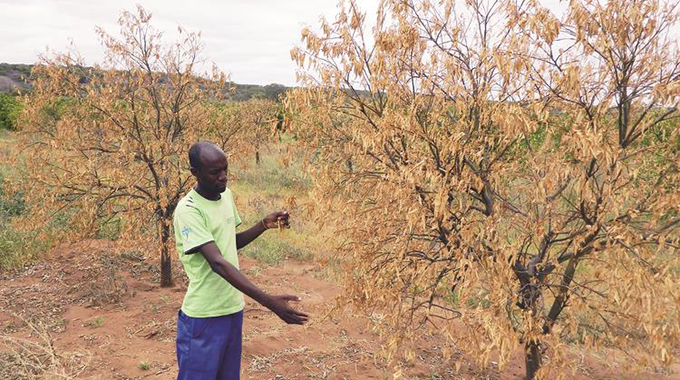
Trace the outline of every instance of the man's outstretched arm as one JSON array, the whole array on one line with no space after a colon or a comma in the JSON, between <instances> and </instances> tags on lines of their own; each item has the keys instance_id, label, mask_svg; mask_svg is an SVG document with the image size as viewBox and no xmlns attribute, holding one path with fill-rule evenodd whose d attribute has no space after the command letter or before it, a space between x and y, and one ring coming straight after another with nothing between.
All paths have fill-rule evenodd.
<instances>
[{"instance_id":1,"label":"man's outstretched arm","mask_svg":"<svg viewBox=\"0 0 680 380\"><path fill-rule=\"evenodd\" d=\"M238 269L223 258L215 242L209 242L200 247L200 252L208 262L214 272L218 274L236 288L273 312L286 323L291 324L304 324L308 319L308 315L304 313L294 310L288 303L290 301L299 301L299 297L292 295L282 295L272 296L264 292L246 278Z\"/></svg>"},{"instance_id":2,"label":"man's outstretched arm","mask_svg":"<svg viewBox=\"0 0 680 380\"><path fill-rule=\"evenodd\" d=\"M289 215L287 211L278 211L270 214L247 230L236 234L236 245L238 250L244 247L261 235L262 233L268 229L280 227L285 228L289 228Z\"/></svg>"}]
</instances>

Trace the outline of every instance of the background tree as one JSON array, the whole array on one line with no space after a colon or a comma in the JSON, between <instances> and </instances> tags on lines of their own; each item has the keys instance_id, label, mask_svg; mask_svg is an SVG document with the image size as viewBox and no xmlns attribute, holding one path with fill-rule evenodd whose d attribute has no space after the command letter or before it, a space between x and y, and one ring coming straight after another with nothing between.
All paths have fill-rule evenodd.
<instances>
[{"instance_id":1,"label":"background tree","mask_svg":"<svg viewBox=\"0 0 680 380\"><path fill-rule=\"evenodd\" d=\"M278 120L279 103L268 99L251 98L247 100L239 102L232 102L222 105L219 112L220 125L229 126L230 133L222 133L219 139L225 146L228 142L226 139L233 135L239 142L236 144L239 148L238 154L254 155L256 164L259 165L261 158L261 148L273 139L275 133Z\"/></svg>"},{"instance_id":2,"label":"background tree","mask_svg":"<svg viewBox=\"0 0 680 380\"><path fill-rule=\"evenodd\" d=\"M286 102L294 116L293 131L313 149L312 166L324 217L337 220L349 241L340 248L351 256L346 284L354 306L387 308L390 326L400 328L394 343L425 323L449 330L457 345L487 365L493 352L502 367L517 347L525 351L527 379L557 373L570 363L568 342L619 347L628 353L639 346L658 363L668 365L680 337L678 235L680 138L677 126L680 56L668 33L678 16L676 6L658 1L572 1L561 19L538 6L511 1L443 1L388 0L381 3L372 36L367 35L364 16L353 1L342 3L334 23L323 20L318 34L303 29L303 47L291 51L309 88L297 90ZM649 355L630 355L645 365Z\"/></svg>"},{"instance_id":3,"label":"background tree","mask_svg":"<svg viewBox=\"0 0 680 380\"><path fill-rule=\"evenodd\" d=\"M32 70L33 90L26 98L25 118L21 138L23 160L18 163L27 197L26 204L35 205L26 221L30 224L49 221L58 212L66 216L69 238L92 236L105 224L120 219L123 226L122 235L126 241L143 239L160 248L161 286L172 286L171 255L175 253L172 238L172 215L178 201L192 187L192 178L188 170L187 152L191 144L200 139L216 139L222 132L219 118L214 116L215 104L221 98L226 76L215 69L207 76L198 76L200 45L199 34L179 30L181 40L173 44L163 44L162 33L150 26L151 15L139 6L136 13L123 12L118 22L121 28L121 37L117 38L100 29L96 30L105 50L105 62L88 69L77 54L73 52L46 57Z\"/></svg>"}]
</instances>

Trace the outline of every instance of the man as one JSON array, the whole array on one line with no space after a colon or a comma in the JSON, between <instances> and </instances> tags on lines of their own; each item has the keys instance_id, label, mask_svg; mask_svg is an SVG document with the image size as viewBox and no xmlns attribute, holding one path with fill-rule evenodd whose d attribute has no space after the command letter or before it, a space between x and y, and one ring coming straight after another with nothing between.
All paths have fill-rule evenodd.
<instances>
[{"instance_id":1,"label":"man","mask_svg":"<svg viewBox=\"0 0 680 380\"><path fill-rule=\"evenodd\" d=\"M197 184L179 203L174 214L174 226L177 249L184 268L189 278L189 285L181 309L178 314L177 335L178 380L239 380L240 370L244 293L272 311L285 322L291 324L304 324L309 316L293 309L287 302L300 301L298 297L290 295L269 295L250 282L240 271L236 251L250 243L266 230L278 227L279 222L287 227L289 216L286 211L272 213L247 230L236 234L235 229L241 222L230 190L226 187L228 163L224 152L214 144L206 142L198 142L191 147L189 153L191 172L196 178Z\"/></svg>"}]
</instances>

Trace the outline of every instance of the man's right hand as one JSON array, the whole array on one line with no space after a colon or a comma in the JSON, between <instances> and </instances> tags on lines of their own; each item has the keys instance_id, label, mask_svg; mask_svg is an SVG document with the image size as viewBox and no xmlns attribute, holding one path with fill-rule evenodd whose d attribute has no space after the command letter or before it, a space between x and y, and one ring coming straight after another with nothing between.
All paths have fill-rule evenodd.
<instances>
[{"instance_id":1,"label":"man's right hand","mask_svg":"<svg viewBox=\"0 0 680 380\"><path fill-rule=\"evenodd\" d=\"M296 324L301 325L305 323L309 318L307 314L297 311L290 306L288 302L291 301L300 301L299 297L292 295L279 295L275 296L271 296L267 305L265 305L281 319L288 324Z\"/></svg>"},{"instance_id":2,"label":"man's right hand","mask_svg":"<svg viewBox=\"0 0 680 380\"><path fill-rule=\"evenodd\" d=\"M292 295L286 295L270 296L253 284L241 273L239 269L224 259L215 242L210 242L200 246L200 251L213 270L233 286L273 312L286 323L302 325L309 319L308 315L295 310L287 303L290 301L300 301L299 297Z\"/></svg>"}]
</instances>

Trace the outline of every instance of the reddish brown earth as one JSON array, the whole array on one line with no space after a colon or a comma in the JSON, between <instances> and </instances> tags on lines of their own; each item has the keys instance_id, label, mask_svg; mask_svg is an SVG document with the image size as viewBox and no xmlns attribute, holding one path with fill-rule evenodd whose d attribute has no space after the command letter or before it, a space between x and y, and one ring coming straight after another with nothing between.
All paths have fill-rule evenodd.
<instances>
[{"instance_id":1,"label":"reddish brown earth","mask_svg":"<svg viewBox=\"0 0 680 380\"><path fill-rule=\"evenodd\" d=\"M185 292L185 282L178 267L175 288L159 289L156 268L140 256L112 254L111 244L103 241L94 241L56 250L48 262L28 268L19 273L0 275L0 337L0 352L16 346L23 338L49 348L34 358L43 361L33 369L47 379L56 378L59 371L78 379L174 379L176 374L175 346L176 314ZM242 259L243 272L268 292L296 294L303 298L298 308L313 315L311 322L303 327L286 325L272 314L249 299L246 304L244 332L243 379L393 379L393 367L386 364L377 335L372 330L373 320L365 315L338 315L323 318L342 288L327 280L327 273L314 262L285 261L281 266L266 267L251 259ZM403 362L403 379L489 379L520 380L523 374L523 362L519 353L501 373L494 369L480 370L460 355L464 364L458 373L441 355L441 340L435 331L428 331L415 343L416 355L413 360ZM596 355L586 355L575 373L566 375L567 379L680 379L677 374L639 373L633 374L605 366ZM1 354L0 380L19 378L17 356Z\"/></svg>"}]
</instances>

